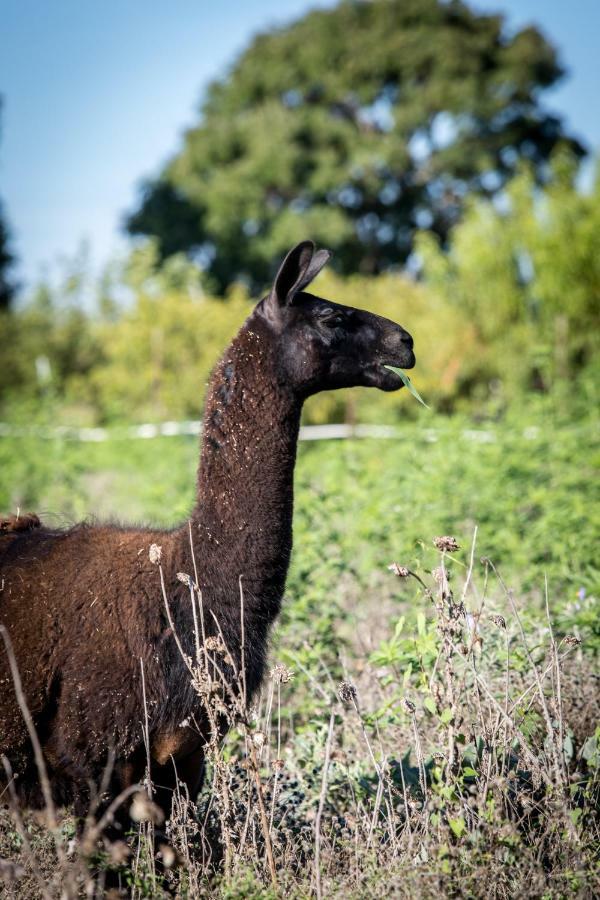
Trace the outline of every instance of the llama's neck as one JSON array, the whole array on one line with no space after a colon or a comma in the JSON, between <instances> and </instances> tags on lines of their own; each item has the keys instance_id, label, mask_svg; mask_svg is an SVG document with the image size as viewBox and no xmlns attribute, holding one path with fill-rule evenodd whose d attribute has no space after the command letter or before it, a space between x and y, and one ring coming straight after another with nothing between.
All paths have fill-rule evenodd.
<instances>
[{"instance_id":1,"label":"llama's neck","mask_svg":"<svg viewBox=\"0 0 600 900\"><path fill-rule=\"evenodd\" d=\"M275 354L265 324L253 315L227 350L211 378L205 409L201 458L198 477L198 497L193 516L193 534L200 581L206 603L224 613L232 603L239 609L239 580L241 575L246 613L267 625L278 612L292 549L293 478L301 408L301 402L277 378Z\"/></svg>"}]
</instances>

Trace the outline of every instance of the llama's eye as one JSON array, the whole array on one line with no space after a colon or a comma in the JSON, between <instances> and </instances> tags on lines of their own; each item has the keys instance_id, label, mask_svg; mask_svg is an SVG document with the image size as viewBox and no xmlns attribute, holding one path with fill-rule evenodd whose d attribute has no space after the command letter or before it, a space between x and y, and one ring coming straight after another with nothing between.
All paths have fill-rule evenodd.
<instances>
[{"instance_id":1,"label":"llama's eye","mask_svg":"<svg viewBox=\"0 0 600 900\"><path fill-rule=\"evenodd\" d=\"M344 323L344 317L340 314L336 314L332 312L324 315L321 319L321 322L328 327L334 328L342 326Z\"/></svg>"}]
</instances>

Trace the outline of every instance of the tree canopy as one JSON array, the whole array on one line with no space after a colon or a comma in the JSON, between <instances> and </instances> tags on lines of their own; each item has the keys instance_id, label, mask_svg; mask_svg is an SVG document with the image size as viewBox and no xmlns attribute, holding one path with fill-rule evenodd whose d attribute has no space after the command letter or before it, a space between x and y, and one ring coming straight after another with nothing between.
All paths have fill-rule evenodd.
<instances>
[{"instance_id":1,"label":"tree canopy","mask_svg":"<svg viewBox=\"0 0 600 900\"><path fill-rule=\"evenodd\" d=\"M10 270L14 262L14 257L10 250L10 237L7 225L4 218L2 204L0 200L0 310L8 308L15 291L15 287L13 282L10 277ZM0 111L1 109L1 97L0 99Z\"/></svg>"},{"instance_id":2,"label":"tree canopy","mask_svg":"<svg viewBox=\"0 0 600 900\"><path fill-rule=\"evenodd\" d=\"M333 9L313 11L291 25L257 37L226 75L208 88L197 125L187 131L181 148L155 179L146 182L138 208L127 219L130 233L156 236L163 258L182 250L202 261L214 288L221 291L235 279L244 279L254 287L269 280L271 263L306 234L334 250L338 271L371 274L402 265L410 255L416 229L428 228L445 241L469 194L494 195L526 158L542 180L548 159L558 142L565 142L577 156L585 152L578 142L566 135L561 120L544 109L539 95L564 74L554 48L534 26L509 35L503 16L479 14L459 0L346 0Z\"/></svg>"}]
</instances>

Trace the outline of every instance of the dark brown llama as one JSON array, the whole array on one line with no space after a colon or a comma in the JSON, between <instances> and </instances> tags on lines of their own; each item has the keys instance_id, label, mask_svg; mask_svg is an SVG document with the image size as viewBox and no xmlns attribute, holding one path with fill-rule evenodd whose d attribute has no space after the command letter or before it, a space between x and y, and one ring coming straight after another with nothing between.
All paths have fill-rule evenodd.
<instances>
[{"instance_id":1,"label":"dark brown llama","mask_svg":"<svg viewBox=\"0 0 600 900\"><path fill-rule=\"evenodd\" d=\"M411 337L403 328L384 318L313 296L303 290L328 261L329 253L305 241L291 250L282 264L269 295L259 302L215 368L207 394L196 504L188 523L169 531L82 524L64 531L39 527L34 517L0 531L0 623L9 634L57 802L75 802L76 813L85 811L90 782L98 783L110 753L115 759L110 795L142 779L147 758L142 735L143 706L140 659L144 668L148 709L152 780L159 788L158 801L169 814L175 770L194 798L202 782L207 721L169 627L157 567L148 559L151 544L160 545L166 588L177 634L192 656L193 632L189 590L176 574L195 572L189 541L192 533L207 634L217 635L217 621L238 672L241 664L239 578L243 575L246 689L249 697L258 687L264 670L269 629L279 611L292 547L293 476L302 403L317 391L362 385L393 392L403 383L385 364L408 368L415 364ZM37 779L31 746L14 691L6 653L0 640L0 750L10 761L22 794L30 804L36 803Z\"/></svg>"}]
</instances>

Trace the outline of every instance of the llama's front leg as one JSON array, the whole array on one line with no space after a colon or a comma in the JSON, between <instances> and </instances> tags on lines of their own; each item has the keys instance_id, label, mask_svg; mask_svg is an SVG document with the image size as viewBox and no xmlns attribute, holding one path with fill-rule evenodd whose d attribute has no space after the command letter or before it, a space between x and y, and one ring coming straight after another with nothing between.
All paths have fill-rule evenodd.
<instances>
[{"instance_id":1,"label":"llama's front leg","mask_svg":"<svg viewBox=\"0 0 600 900\"><path fill-rule=\"evenodd\" d=\"M162 766L157 766L153 771L154 800L164 813L166 821L171 815L174 795L178 784L180 789L189 801L195 802L203 783L205 771L205 759L203 747L198 747L184 757L177 759L172 758Z\"/></svg>"}]
</instances>

